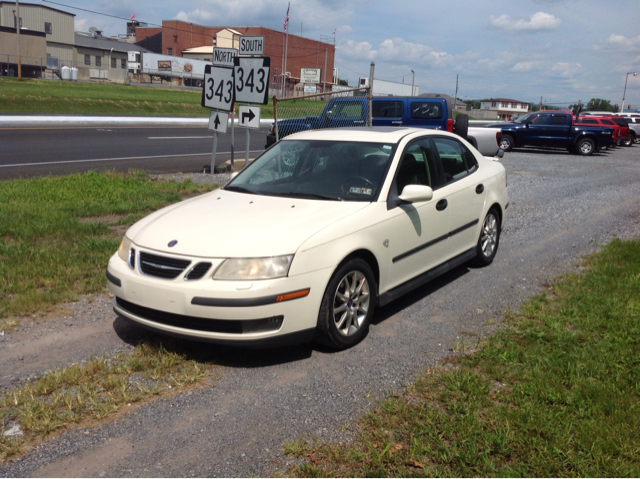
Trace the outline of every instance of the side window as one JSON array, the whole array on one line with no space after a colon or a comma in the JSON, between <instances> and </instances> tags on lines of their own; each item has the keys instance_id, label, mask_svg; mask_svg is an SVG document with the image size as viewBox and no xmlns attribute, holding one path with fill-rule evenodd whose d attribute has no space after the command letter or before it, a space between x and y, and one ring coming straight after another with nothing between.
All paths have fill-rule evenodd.
<instances>
[{"instance_id":1,"label":"side window","mask_svg":"<svg viewBox=\"0 0 640 479\"><path fill-rule=\"evenodd\" d=\"M91 56L89 54L85 54L84 57L84 61L85 65L91 65Z\"/></svg>"},{"instance_id":2,"label":"side window","mask_svg":"<svg viewBox=\"0 0 640 479\"><path fill-rule=\"evenodd\" d=\"M540 114L542 115L538 115L530 122L531 124L542 125L546 124L546 114Z\"/></svg>"},{"instance_id":3,"label":"side window","mask_svg":"<svg viewBox=\"0 0 640 479\"><path fill-rule=\"evenodd\" d=\"M550 125L565 126L567 125L567 116L565 115L556 115L552 114L550 118Z\"/></svg>"},{"instance_id":4,"label":"side window","mask_svg":"<svg viewBox=\"0 0 640 479\"><path fill-rule=\"evenodd\" d=\"M430 186L433 190L437 188L441 185L432 148L428 139L423 139L410 144L403 154L403 158L396 178L397 193L401 193L403 188L409 184L414 184Z\"/></svg>"},{"instance_id":5,"label":"side window","mask_svg":"<svg viewBox=\"0 0 640 479\"><path fill-rule=\"evenodd\" d=\"M49 22L45 22L45 33L48 34L52 34L52 24Z\"/></svg>"},{"instance_id":6,"label":"side window","mask_svg":"<svg viewBox=\"0 0 640 479\"><path fill-rule=\"evenodd\" d=\"M445 185L467 176L468 172L466 160L467 153L471 154L463 145L454 139L446 138L434 138L434 143L442 164L445 176ZM473 168L477 166L474 163Z\"/></svg>"},{"instance_id":7,"label":"side window","mask_svg":"<svg viewBox=\"0 0 640 479\"><path fill-rule=\"evenodd\" d=\"M577 121L584 124L598 124L597 120L585 118L581 118Z\"/></svg>"},{"instance_id":8,"label":"side window","mask_svg":"<svg viewBox=\"0 0 640 479\"><path fill-rule=\"evenodd\" d=\"M443 115L442 104L435 102L411 102L411 118L416 119L442 119Z\"/></svg>"},{"instance_id":9,"label":"side window","mask_svg":"<svg viewBox=\"0 0 640 479\"><path fill-rule=\"evenodd\" d=\"M359 102L355 103L339 102L334 105L331 112L331 118L362 118L363 114L362 110L363 108L363 104Z\"/></svg>"},{"instance_id":10,"label":"side window","mask_svg":"<svg viewBox=\"0 0 640 479\"><path fill-rule=\"evenodd\" d=\"M375 118L402 118L403 114L403 103L395 101L374 101L372 105L372 116Z\"/></svg>"}]
</instances>

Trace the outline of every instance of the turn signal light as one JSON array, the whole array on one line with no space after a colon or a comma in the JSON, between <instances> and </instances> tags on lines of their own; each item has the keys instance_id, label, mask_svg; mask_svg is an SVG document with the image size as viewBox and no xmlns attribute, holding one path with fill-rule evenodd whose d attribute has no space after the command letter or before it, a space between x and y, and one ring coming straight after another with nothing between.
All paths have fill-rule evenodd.
<instances>
[{"instance_id":1,"label":"turn signal light","mask_svg":"<svg viewBox=\"0 0 640 479\"><path fill-rule=\"evenodd\" d=\"M281 302L299 298L307 296L309 294L310 290L309 288L306 289L297 291L283 294L277 296L276 301L277 302Z\"/></svg>"}]
</instances>

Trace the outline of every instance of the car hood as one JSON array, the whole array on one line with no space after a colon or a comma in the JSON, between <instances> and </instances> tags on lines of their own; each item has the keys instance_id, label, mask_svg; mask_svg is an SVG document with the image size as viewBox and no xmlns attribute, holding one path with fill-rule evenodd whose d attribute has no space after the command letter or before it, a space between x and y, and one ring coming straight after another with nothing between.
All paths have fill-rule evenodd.
<instances>
[{"instance_id":1,"label":"car hood","mask_svg":"<svg viewBox=\"0 0 640 479\"><path fill-rule=\"evenodd\" d=\"M166 253L203 257L264 257L295 253L305 240L332 224L367 207L371 203L314 200L265 196L218 190L163 209L138 222L129 229L127 236L138 246ZM173 241L178 241L172 248L167 245Z\"/></svg>"}]
</instances>

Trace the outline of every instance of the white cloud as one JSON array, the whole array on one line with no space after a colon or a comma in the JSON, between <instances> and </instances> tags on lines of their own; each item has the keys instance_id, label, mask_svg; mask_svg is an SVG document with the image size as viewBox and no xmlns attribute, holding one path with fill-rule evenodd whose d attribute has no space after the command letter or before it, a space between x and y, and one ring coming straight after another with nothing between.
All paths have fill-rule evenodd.
<instances>
[{"instance_id":1,"label":"white cloud","mask_svg":"<svg viewBox=\"0 0 640 479\"><path fill-rule=\"evenodd\" d=\"M605 48L610 49L622 50L627 51L640 51L640 35L631 39L621 35L611 34L607 40L604 43Z\"/></svg>"},{"instance_id":2,"label":"white cloud","mask_svg":"<svg viewBox=\"0 0 640 479\"><path fill-rule=\"evenodd\" d=\"M550 70L550 73L554 76L562 78L571 78L575 76L577 72L582 69L582 65L578 63L573 63L559 62L554 64Z\"/></svg>"},{"instance_id":3,"label":"white cloud","mask_svg":"<svg viewBox=\"0 0 640 479\"><path fill-rule=\"evenodd\" d=\"M530 16L516 19L512 19L510 15L504 14L498 17L490 16L490 25L499 30L508 31L533 32L557 29L561 23L560 19L551 14L542 12L538 12Z\"/></svg>"},{"instance_id":4,"label":"white cloud","mask_svg":"<svg viewBox=\"0 0 640 479\"><path fill-rule=\"evenodd\" d=\"M536 64L535 62L519 62L509 69L509 70L513 72L528 72L532 70Z\"/></svg>"},{"instance_id":5,"label":"white cloud","mask_svg":"<svg viewBox=\"0 0 640 479\"><path fill-rule=\"evenodd\" d=\"M436 51L429 46L407 42L400 38L393 38L382 41L376 51L369 42L361 42L357 43L351 40L340 45L339 50L341 58L354 61L367 60L377 60L397 64L401 63L410 64L419 64L423 67L441 67L450 66L453 62L453 57L445 52Z\"/></svg>"}]
</instances>

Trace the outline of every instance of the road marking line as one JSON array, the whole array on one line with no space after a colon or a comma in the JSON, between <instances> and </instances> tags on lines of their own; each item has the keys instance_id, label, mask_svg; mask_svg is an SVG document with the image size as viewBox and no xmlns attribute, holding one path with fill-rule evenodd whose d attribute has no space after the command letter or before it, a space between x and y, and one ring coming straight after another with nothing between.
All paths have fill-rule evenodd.
<instances>
[{"instance_id":1,"label":"road marking line","mask_svg":"<svg viewBox=\"0 0 640 479\"><path fill-rule=\"evenodd\" d=\"M52 162L30 163L0 165L0 168L20 167L31 166L37 166L41 165L43 166L57 164L82 163L89 162L99 162L133 160L139 160L161 158L186 157L197 156L207 156L210 158L212 154L210 151L205 153L171 155L160 155L137 157L108 158L102 159L74 160L56 161ZM217 152L218 155L230 154L232 152ZM264 150L250 150L250 152L260 152Z\"/></svg>"}]
</instances>

